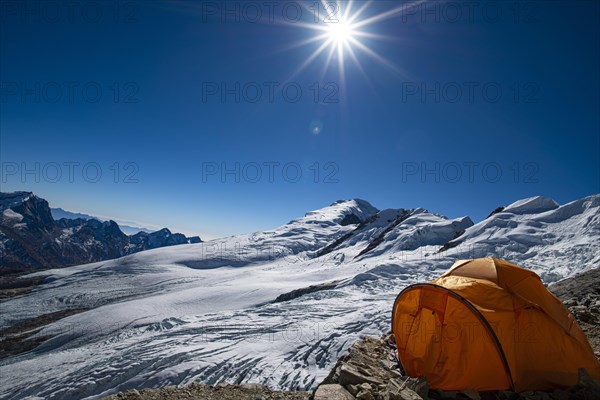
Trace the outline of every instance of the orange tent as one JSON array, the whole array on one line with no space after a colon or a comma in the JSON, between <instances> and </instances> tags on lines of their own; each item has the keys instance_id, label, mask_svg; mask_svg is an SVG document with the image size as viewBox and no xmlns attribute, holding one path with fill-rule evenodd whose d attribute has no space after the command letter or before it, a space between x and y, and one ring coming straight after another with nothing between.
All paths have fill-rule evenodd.
<instances>
[{"instance_id":1,"label":"orange tent","mask_svg":"<svg viewBox=\"0 0 600 400\"><path fill-rule=\"evenodd\" d=\"M411 285L402 291L395 300L392 313L392 327L401 364L409 376L426 376L432 389L463 390L469 388L479 390L545 390L572 386L578 383L578 369L585 368L592 377L600 382L600 366L586 337L571 314L554 295L549 292L535 273L500 259L491 258L458 261L439 278L429 283Z\"/></svg>"}]
</instances>

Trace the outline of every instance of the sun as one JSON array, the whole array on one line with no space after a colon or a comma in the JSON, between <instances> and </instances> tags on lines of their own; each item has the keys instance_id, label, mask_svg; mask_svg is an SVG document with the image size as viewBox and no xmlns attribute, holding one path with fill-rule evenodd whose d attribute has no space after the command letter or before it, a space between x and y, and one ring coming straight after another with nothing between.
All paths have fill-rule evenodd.
<instances>
[{"instance_id":1,"label":"sun","mask_svg":"<svg viewBox=\"0 0 600 400\"><path fill-rule=\"evenodd\" d=\"M345 94L347 61L351 61L358 71L368 80L370 75L362 67L360 58L366 56L373 59L404 77L404 72L393 63L372 48L376 40L396 40L396 36L386 36L378 32L378 23L388 19L397 18L410 9L421 5L427 0L418 0L375 13L371 12L372 0L364 1L321 0L312 2L304 6L309 15L316 16L313 21L288 24L292 26L314 32L313 36L291 45L287 49L302 47L315 44L315 48L308 56L295 70L287 80L291 80L317 60L323 61L320 79L322 79L330 68L336 64L339 76L338 82L341 95Z\"/></svg>"},{"instance_id":2,"label":"sun","mask_svg":"<svg viewBox=\"0 0 600 400\"><path fill-rule=\"evenodd\" d=\"M330 23L327 29L328 39L335 45L339 47L344 47L348 45L354 38L354 31L352 25L342 20L338 20L340 21Z\"/></svg>"}]
</instances>

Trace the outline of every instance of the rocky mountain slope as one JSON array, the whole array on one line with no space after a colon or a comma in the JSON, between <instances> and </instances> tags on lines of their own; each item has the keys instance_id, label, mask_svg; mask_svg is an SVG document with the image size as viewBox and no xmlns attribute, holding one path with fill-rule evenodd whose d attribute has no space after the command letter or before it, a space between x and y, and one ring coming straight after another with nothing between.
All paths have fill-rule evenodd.
<instances>
[{"instance_id":1,"label":"rocky mountain slope","mask_svg":"<svg viewBox=\"0 0 600 400\"><path fill-rule=\"evenodd\" d=\"M0 396L8 398L35 396L52 399L97 398L127 390L175 385L185 386L193 382L218 383L259 383L281 390L311 390L320 383L352 344L364 335L379 336L388 331L393 298L407 285L433 279L449 268L457 258L500 257L537 272L548 284L600 266L600 194L562 205L542 197L519 200L475 225L468 217L450 219L423 209L397 209L379 210L362 200L341 201L310 213L275 229L200 243L144 251L114 260L35 273L25 278L42 282L31 291L0 302L0 330L38 320L36 327L10 334L39 342L37 348L0 360ZM59 320L44 317L72 309L81 311Z\"/></svg>"},{"instance_id":2,"label":"rocky mountain slope","mask_svg":"<svg viewBox=\"0 0 600 400\"><path fill-rule=\"evenodd\" d=\"M101 221L94 219L70 219L64 218L57 220L53 218L48 202L29 192L15 192L13 193L0 193L0 273L18 272L80 264L116 258L144 250L173 245L201 242L199 237L188 238L178 233L172 234L167 228L152 233L140 232L131 236L125 235L114 221Z\"/></svg>"},{"instance_id":3,"label":"rocky mountain slope","mask_svg":"<svg viewBox=\"0 0 600 400\"><path fill-rule=\"evenodd\" d=\"M550 290L558 297L562 300L564 305L571 311L576 318L580 326L587 336L598 359L600 358L600 267L564 280L550 286Z\"/></svg>"}]
</instances>

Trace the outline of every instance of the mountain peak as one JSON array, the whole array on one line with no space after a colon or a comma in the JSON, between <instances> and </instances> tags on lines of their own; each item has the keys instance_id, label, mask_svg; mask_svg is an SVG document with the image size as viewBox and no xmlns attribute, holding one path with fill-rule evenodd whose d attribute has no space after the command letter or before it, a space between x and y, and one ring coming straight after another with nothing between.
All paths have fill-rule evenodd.
<instances>
[{"instance_id":1,"label":"mountain peak","mask_svg":"<svg viewBox=\"0 0 600 400\"><path fill-rule=\"evenodd\" d=\"M19 191L14 192L0 192L0 211L17 206L27 201L32 197L38 198L33 192Z\"/></svg>"},{"instance_id":2,"label":"mountain peak","mask_svg":"<svg viewBox=\"0 0 600 400\"><path fill-rule=\"evenodd\" d=\"M351 199L349 200L339 200L326 207L319 209L307 212L304 217L300 219L306 222L314 223L326 221L337 224L358 223L363 221L379 212L379 210L366 201L361 199Z\"/></svg>"},{"instance_id":3,"label":"mountain peak","mask_svg":"<svg viewBox=\"0 0 600 400\"><path fill-rule=\"evenodd\" d=\"M366 207L370 207L375 208L367 201L363 199L358 198L354 198L352 199L341 199L334 202L329 206L332 206L347 203L353 203Z\"/></svg>"},{"instance_id":4,"label":"mountain peak","mask_svg":"<svg viewBox=\"0 0 600 400\"><path fill-rule=\"evenodd\" d=\"M505 208L501 212L509 212L515 214L526 214L539 213L552 210L558 208L559 204L554 200L548 197L542 196L535 196L516 201Z\"/></svg>"}]
</instances>

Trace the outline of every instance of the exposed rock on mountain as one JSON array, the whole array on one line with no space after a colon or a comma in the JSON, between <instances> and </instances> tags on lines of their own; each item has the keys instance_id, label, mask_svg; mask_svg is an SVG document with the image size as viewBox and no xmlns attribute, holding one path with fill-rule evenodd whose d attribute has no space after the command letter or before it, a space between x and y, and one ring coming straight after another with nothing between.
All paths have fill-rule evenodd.
<instances>
[{"instance_id":1,"label":"exposed rock on mountain","mask_svg":"<svg viewBox=\"0 0 600 400\"><path fill-rule=\"evenodd\" d=\"M550 286L549 289L560 298L565 306L571 311L578 321L579 325L587 336L598 359L600 359L600 267L561 281Z\"/></svg>"}]
</instances>

